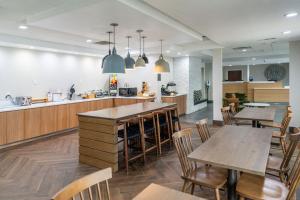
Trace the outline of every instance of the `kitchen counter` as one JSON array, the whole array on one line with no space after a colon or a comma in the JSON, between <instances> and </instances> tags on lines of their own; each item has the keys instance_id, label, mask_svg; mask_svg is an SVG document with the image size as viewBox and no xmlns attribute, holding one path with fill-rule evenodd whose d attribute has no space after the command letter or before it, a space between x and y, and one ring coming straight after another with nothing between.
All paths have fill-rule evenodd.
<instances>
[{"instance_id":1,"label":"kitchen counter","mask_svg":"<svg viewBox=\"0 0 300 200\"><path fill-rule=\"evenodd\" d=\"M162 95L161 97L175 98L179 96L185 96L188 94L179 93L181 94L171 95Z\"/></svg>"},{"instance_id":2,"label":"kitchen counter","mask_svg":"<svg viewBox=\"0 0 300 200\"><path fill-rule=\"evenodd\" d=\"M3 112L15 111L20 110L24 110L28 109L45 107L52 106L56 106L61 105L78 103L85 102L95 101L103 99L133 99L142 100L155 99L155 97L134 96L131 97L117 96L104 96L106 97L88 99L70 100L65 100L58 102L54 102L38 103L27 106L14 106L14 105L1 108L0 106L0 113Z\"/></svg>"},{"instance_id":3,"label":"kitchen counter","mask_svg":"<svg viewBox=\"0 0 300 200\"><path fill-rule=\"evenodd\" d=\"M101 110L81 113L78 114L79 118L79 161L82 163L100 168L111 167L115 173L119 169L118 162L118 132L119 120L129 118L132 116L138 116L136 115L147 113L165 108L176 105L172 103L144 102L146 103L139 103L131 105L126 105L117 107L107 108Z\"/></svg>"},{"instance_id":4,"label":"kitchen counter","mask_svg":"<svg viewBox=\"0 0 300 200\"><path fill-rule=\"evenodd\" d=\"M177 94L173 96L161 96L161 101L164 103L175 103L177 104L178 114L181 115L185 114L186 113L187 101L187 94Z\"/></svg>"}]
</instances>

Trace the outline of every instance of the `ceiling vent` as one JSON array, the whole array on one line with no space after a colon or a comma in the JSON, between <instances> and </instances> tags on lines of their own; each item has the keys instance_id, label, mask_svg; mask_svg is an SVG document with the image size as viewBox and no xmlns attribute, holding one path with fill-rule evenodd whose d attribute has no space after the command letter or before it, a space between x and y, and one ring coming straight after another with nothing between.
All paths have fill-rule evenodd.
<instances>
[{"instance_id":1,"label":"ceiling vent","mask_svg":"<svg viewBox=\"0 0 300 200\"><path fill-rule=\"evenodd\" d=\"M278 38L264 38L266 39L262 39L262 41L267 41L276 40Z\"/></svg>"},{"instance_id":2,"label":"ceiling vent","mask_svg":"<svg viewBox=\"0 0 300 200\"><path fill-rule=\"evenodd\" d=\"M100 41L93 43L95 44L102 45L106 45L113 44L113 42L105 41Z\"/></svg>"},{"instance_id":3,"label":"ceiling vent","mask_svg":"<svg viewBox=\"0 0 300 200\"><path fill-rule=\"evenodd\" d=\"M240 51L247 51L253 48L250 46L243 46L241 47L237 47L233 48L233 50Z\"/></svg>"}]
</instances>

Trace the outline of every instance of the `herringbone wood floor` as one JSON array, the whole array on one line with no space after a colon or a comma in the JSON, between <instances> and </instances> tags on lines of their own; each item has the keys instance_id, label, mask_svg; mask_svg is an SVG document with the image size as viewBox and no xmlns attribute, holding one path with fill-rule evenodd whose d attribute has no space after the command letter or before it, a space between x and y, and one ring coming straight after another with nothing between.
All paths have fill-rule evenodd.
<instances>
[{"instance_id":1,"label":"herringbone wood floor","mask_svg":"<svg viewBox=\"0 0 300 200\"><path fill-rule=\"evenodd\" d=\"M78 163L78 134L74 132L66 135L51 138L44 141L37 142L0 153L0 200L48 200L58 191L63 187L72 181L87 174L92 173L98 169ZM155 154L149 156L146 165L140 162L131 163L129 176L124 170L114 174L110 182L111 193L114 200L122 200L131 199L151 183L156 183L179 190L183 183L180 177L181 169L175 150L166 148L162 156L158 159ZM214 200L214 195L213 190L196 188L196 195ZM193 142L196 146L201 143L195 131ZM194 125L184 124L185 127ZM223 199L226 195L222 192ZM217 128L213 128L213 133Z\"/></svg>"}]
</instances>

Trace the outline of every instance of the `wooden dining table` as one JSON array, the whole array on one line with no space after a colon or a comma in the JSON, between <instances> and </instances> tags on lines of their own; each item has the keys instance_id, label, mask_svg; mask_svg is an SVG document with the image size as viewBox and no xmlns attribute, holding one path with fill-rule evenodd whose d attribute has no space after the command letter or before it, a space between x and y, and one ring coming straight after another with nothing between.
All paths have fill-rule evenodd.
<instances>
[{"instance_id":1,"label":"wooden dining table","mask_svg":"<svg viewBox=\"0 0 300 200\"><path fill-rule=\"evenodd\" d=\"M277 111L273 108L266 108L250 107L246 107L235 115L234 116L235 119L240 120L252 120L252 126L255 127L260 128L260 121L268 121L273 122L275 117L275 111Z\"/></svg>"},{"instance_id":2,"label":"wooden dining table","mask_svg":"<svg viewBox=\"0 0 300 200\"><path fill-rule=\"evenodd\" d=\"M202 198L185 193L156 184L152 183L145 189L135 197L134 196L133 200L160 200L158 199L165 200L204 200L206 199Z\"/></svg>"},{"instance_id":3,"label":"wooden dining table","mask_svg":"<svg viewBox=\"0 0 300 200\"><path fill-rule=\"evenodd\" d=\"M203 163L222 168L228 169L228 180L227 184L228 190L228 199L233 200L237 199L235 188L237 183L237 172L239 171L257 175L264 176L267 164L272 136L272 130L268 129L260 129L243 126L232 126L226 125L220 129L214 134L206 142L202 144L191 153L187 157L194 161Z\"/></svg>"}]
</instances>

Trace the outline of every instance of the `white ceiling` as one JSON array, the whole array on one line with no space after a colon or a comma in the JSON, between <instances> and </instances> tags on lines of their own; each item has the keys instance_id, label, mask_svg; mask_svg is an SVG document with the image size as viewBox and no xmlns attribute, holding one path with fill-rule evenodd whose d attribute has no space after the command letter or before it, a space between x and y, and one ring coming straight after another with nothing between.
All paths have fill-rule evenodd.
<instances>
[{"instance_id":1,"label":"white ceiling","mask_svg":"<svg viewBox=\"0 0 300 200\"><path fill-rule=\"evenodd\" d=\"M119 23L117 30L117 46L120 54L125 54L127 43L125 36L130 35L134 36L131 43L134 51L138 50L138 37L135 31L141 28L147 37L146 42L146 53L151 54L156 54L160 51L158 39L164 39L164 50L170 50L169 56L191 55L196 56L210 53L206 50L224 46L224 61L228 64L241 60L253 63L253 58L258 61L276 57L284 59L288 57L288 41L300 39L300 16L288 20L283 16L286 12L293 11L300 12L300 0L253 0L249 1L233 0L125 0L6 0L0 0L0 45L12 43L22 43L26 45L46 46L86 52L103 54L107 53L107 46L102 46L85 43L86 39L99 40L107 40L106 31L111 30L110 23L115 22ZM253 48L245 53L231 49L240 46L250 46ZM206 35L210 40L201 41L192 35ZM29 30L19 30L18 25L24 23L29 25ZM292 34L285 36L281 33L286 30L291 30ZM263 39L274 37L278 39L267 41ZM17 39L12 39L12 35Z\"/></svg>"}]
</instances>

